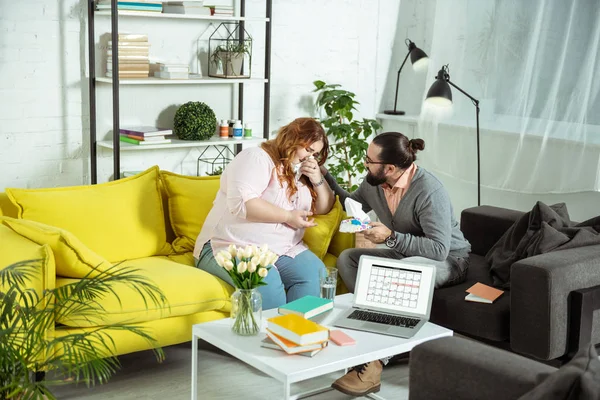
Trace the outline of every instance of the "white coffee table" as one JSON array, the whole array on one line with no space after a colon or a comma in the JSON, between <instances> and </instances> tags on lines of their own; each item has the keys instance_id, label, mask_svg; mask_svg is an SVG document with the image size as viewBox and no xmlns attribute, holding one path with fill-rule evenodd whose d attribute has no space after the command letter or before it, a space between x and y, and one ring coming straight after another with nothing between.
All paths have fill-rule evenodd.
<instances>
[{"instance_id":1,"label":"white coffee table","mask_svg":"<svg viewBox=\"0 0 600 400\"><path fill-rule=\"evenodd\" d=\"M262 333L256 336L246 337L235 335L231 330L231 322L228 318L192 326L192 376L191 399L196 400L198 393L198 339L202 339L253 367L283 383L284 399L289 400L303 398L330 390L330 386L292 395L290 389L292 384L298 382L339 371L343 371L354 366L397 354L408 352L417 345L426 341L452 335L453 331L431 323L425 324L413 338L407 339L346 329L341 329L355 339L357 343L351 346L338 346L333 343L312 358L298 355L289 355L284 352L261 347L261 340L265 337L266 319L278 315L276 310L263 311ZM340 312L352 305L353 294L336 296L334 310L325 315L312 319L320 324L333 328L330 324ZM371 394L367 397L382 399L379 395Z\"/></svg>"}]
</instances>

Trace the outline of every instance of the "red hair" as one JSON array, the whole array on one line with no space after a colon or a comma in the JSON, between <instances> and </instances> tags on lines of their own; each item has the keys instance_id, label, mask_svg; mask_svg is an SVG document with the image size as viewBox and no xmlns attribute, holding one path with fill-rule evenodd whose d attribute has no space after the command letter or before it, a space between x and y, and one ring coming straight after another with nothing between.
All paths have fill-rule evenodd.
<instances>
[{"instance_id":1,"label":"red hair","mask_svg":"<svg viewBox=\"0 0 600 400\"><path fill-rule=\"evenodd\" d=\"M261 146L269 155L275 164L277 169L278 178L282 188L285 181L288 186L288 198L291 199L298 191L291 161L298 148L307 148L319 140L323 142L323 148L315 158L319 166L323 165L327 159L328 153L328 141L327 136L321 124L316 120L312 118L298 118L280 129L275 139L264 142ZM311 211L315 213L316 192L311 182L306 176L302 175L300 179L309 189L312 197Z\"/></svg>"}]
</instances>

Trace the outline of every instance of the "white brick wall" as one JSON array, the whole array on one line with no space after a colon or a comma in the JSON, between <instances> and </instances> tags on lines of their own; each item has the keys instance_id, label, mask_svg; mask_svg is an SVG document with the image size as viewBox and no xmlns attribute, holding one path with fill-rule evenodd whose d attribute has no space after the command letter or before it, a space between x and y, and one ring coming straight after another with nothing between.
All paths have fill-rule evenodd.
<instances>
[{"instance_id":1,"label":"white brick wall","mask_svg":"<svg viewBox=\"0 0 600 400\"><path fill-rule=\"evenodd\" d=\"M24 0L18 1L0 0L0 189L8 186L31 187L89 184L89 121L87 67L87 2L79 0ZM380 57L390 59L392 34L399 2L395 0L275 0L273 4L271 114L271 132L299 116L314 115L312 89L312 82L317 79L339 84L357 93L363 117L374 117L381 99L378 94L386 84L380 79L386 68L376 61ZM124 87L121 92L121 124L160 124L172 126L172 115L178 105L191 100L205 101L213 107L219 118L230 118L235 110L230 90L223 87L165 87L145 86L140 88ZM195 69L195 52L199 41L201 47L213 29L194 21L151 20L120 18L120 31L148 32L151 44L151 57L187 61ZM195 174L198 149L147 151L121 154L122 170L140 170L154 164L176 172ZM258 85L246 85L245 120L252 123L255 134L262 131L263 87ZM109 137L112 126L110 86L98 84L97 115L99 138ZM263 75L264 45L264 24L252 23L245 28L254 36L253 76ZM112 156L110 151L99 149L99 181L106 181L112 174ZM247 0L247 15L264 15L264 1ZM110 19L96 17L97 42L110 28ZM100 76L104 71L104 56L100 52L96 69ZM104 49L97 44L97 53Z\"/></svg>"}]
</instances>

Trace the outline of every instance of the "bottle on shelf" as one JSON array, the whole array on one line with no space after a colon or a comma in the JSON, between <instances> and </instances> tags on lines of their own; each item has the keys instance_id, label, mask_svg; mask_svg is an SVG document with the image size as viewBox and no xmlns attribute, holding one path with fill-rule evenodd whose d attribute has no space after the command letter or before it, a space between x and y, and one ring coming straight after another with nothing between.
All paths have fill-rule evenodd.
<instances>
[{"instance_id":1,"label":"bottle on shelf","mask_svg":"<svg viewBox=\"0 0 600 400\"><path fill-rule=\"evenodd\" d=\"M244 139L251 139L253 138L251 125L249 123L245 123L244 126L244 133L243 135Z\"/></svg>"},{"instance_id":2,"label":"bottle on shelf","mask_svg":"<svg viewBox=\"0 0 600 400\"><path fill-rule=\"evenodd\" d=\"M229 139L229 125L227 120L223 119L224 120L221 120L219 132L219 137L222 139Z\"/></svg>"},{"instance_id":3,"label":"bottle on shelf","mask_svg":"<svg viewBox=\"0 0 600 400\"><path fill-rule=\"evenodd\" d=\"M229 138L233 138L233 128L235 121L236 120L229 120L228 123L229 124L228 129L228 134Z\"/></svg>"},{"instance_id":4,"label":"bottle on shelf","mask_svg":"<svg viewBox=\"0 0 600 400\"><path fill-rule=\"evenodd\" d=\"M243 136L243 129L242 124L240 120L236 120L233 127L233 137L236 139L241 139Z\"/></svg>"}]
</instances>

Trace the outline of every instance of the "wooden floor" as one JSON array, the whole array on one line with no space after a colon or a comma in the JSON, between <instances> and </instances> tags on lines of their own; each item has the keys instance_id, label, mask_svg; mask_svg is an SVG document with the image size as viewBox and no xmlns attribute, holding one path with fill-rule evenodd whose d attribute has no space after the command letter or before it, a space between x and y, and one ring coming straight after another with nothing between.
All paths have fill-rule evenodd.
<instances>
[{"instance_id":1,"label":"wooden floor","mask_svg":"<svg viewBox=\"0 0 600 400\"><path fill-rule=\"evenodd\" d=\"M53 393L61 400L157 399L176 400L190 400L191 343L165 348L166 360L159 365L151 352L140 352L119 357L123 368L106 384L90 388L74 385L55 387ZM283 384L206 343L201 341L199 352L199 391L198 398L202 400L222 400L239 399L252 400L279 399L283 397ZM395 364L384 368L382 379L382 389L378 394L387 399L401 400L408 399L408 364ZM341 374L333 375L299 383L294 392L307 390L320 386L327 386ZM342 400L352 398L335 390L310 397L310 400Z\"/></svg>"}]
</instances>

